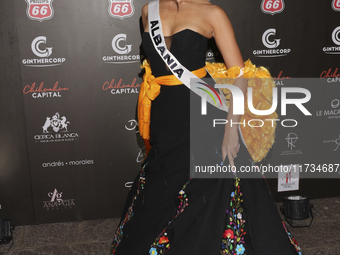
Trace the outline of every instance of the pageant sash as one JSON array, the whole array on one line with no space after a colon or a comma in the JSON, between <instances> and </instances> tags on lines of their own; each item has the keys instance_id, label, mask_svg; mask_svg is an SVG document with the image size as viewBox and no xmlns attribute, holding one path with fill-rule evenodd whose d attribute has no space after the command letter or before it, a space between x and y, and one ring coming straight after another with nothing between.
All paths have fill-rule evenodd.
<instances>
[{"instance_id":1,"label":"pageant sash","mask_svg":"<svg viewBox=\"0 0 340 255\"><path fill-rule=\"evenodd\" d=\"M159 1L157 0L149 3L148 6L149 33L152 42L156 50L169 69L181 82L195 93L204 99L211 104L220 109L227 112L228 108L224 99L216 90L185 68L172 54L167 48L165 42L159 12Z\"/></svg>"},{"instance_id":2,"label":"pageant sash","mask_svg":"<svg viewBox=\"0 0 340 255\"><path fill-rule=\"evenodd\" d=\"M148 12L149 34L152 42L156 50L169 69L181 82L195 93L208 102L221 110L228 112L228 107L225 98L219 94L216 90L207 84L202 80L185 68L172 54L167 48L165 42L159 12L159 1L155 0L148 3ZM238 126L240 137L245 146L247 146L240 128L240 126ZM241 68L238 77L243 75L243 68ZM221 86L217 86L217 88Z\"/></svg>"}]
</instances>

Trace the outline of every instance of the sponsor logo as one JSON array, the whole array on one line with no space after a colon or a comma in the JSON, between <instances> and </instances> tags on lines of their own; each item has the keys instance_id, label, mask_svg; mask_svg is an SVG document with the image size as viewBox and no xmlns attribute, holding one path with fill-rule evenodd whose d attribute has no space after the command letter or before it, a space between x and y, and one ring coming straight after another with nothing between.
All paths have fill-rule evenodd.
<instances>
[{"instance_id":1,"label":"sponsor logo","mask_svg":"<svg viewBox=\"0 0 340 255\"><path fill-rule=\"evenodd\" d=\"M88 165L92 165L94 164L94 160L92 159L93 160L86 159L82 159L84 160L78 160L62 161L59 160L59 161L46 162L42 163L42 167L45 168L63 167L66 166L77 166L82 165L80 166Z\"/></svg>"},{"instance_id":2,"label":"sponsor logo","mask_svg":"<svg viewBox=\"0 0 340 255\"><path fill-rule=\"evenodd\" d=\"M332 9L335 11L340 11L340 0L333 0L332 3Z\"/></svg>"},{"instance_id":3,"label":"sponsor logo","mask_svg":"<svg viewBox=\"0 0 340 255\"><path fill-rule=\"evenodd\" d=\"M281 13L284 9L285 6L284 1L285 0L263 0L261 4L261 9L264 13L273 15L277 13Z\"/></svg>"},{"instance_id":4,"label":"sponsor logo","mask_svg":"<svg viewBox=\"0 0 340 255\"><path fill-rule=\"evenodd\" d=\"M283 71L281 70L278 75L277 77L273 77L275 85L278 86L284 86L284 80L290 79L293 77L285 76L283 75Z\"/></svg>"},{"instance_id":5,"label":"sponsor logo","mask_svg":"<svg viewBox=\"0 0 340 255\"><path fill-rule=\"evenodd\" d=\"M60 65L64 63L66 59L62 57L59 57L49 58L52 54L53 47L51 47L43 46L47 44L47 38L44 36L39 36L34 39L33 40L31 44L31 49L35 56L40 57L37 59L23 59L22 62L25 66L36 67L45 67L56 66Z\"/></svg>"},{"instance_id":6,"label":"sponsor logo","mask_svg":"<svg viewBox=\"0 0 340 255\"><path fill-rule=\"evenodd\" d=\"M109 6L108 11L110 16L114 18L118 18L122 20L122 19L130 17L134 14L134 9L133 0L109 0Z\"/></svg>"},{"instance_id":7,"label":"sponsor logo","mask_svg":"<svg viewBox=\"0 0 340 255\"><path fill-rule=\"evenodd\" d=\"M45 123L42 127L42 134L40 134L34 135L34 138L35 142L61 142L74 141L79 139L79 137L78 133L70 132L69 133L68 127L70 123L71 122L67 120L65 116L59 116L61 115L57 112L51 117L46 117Z\"/></svg>"},{"instance_id":8,"label":"sponsor logo","mask_svg":"<svg viewBox=\"0 0 340 255\"><path fill-rule=\"evenodd\" d=\"M107 56L103 56L102 60L106 63L113 64L120 64L133 63L140 62L141 57L143 57L143 56L136 54L138 55L128 54L130 53L132 49L132 45L127 43L126 44L127 39L127 35L125 34L117 34L113 39L111 44L113 49L115 53L119 54L120 55Z\"/></svg>"},{"instance_id":9,"label":"sponsor logo","mask_svg":"<svg viewBox=\"0 0 340 255\"><path fill-rule=\"evenodd\" d=\"M206 57L206 61L210 61L212 60L216 61L216 57L221 57L221 56L220 52L216 51L213 51L209 50L208 52L207 50Z\"/></svg>"},{"instance_id":10,"label":"sponsor logo","mask_svg":"<svg viewBox=\"0 0 340 255\"><path fill-rule=\"evenodd\" d=\"M34 81L32 84L33 85L26 85L23 90L23 94L28 95L26 94L31 94L32 97L36 99L38 98L42 98L61 97L62 95L62 91L66 91L70 89L66 87L60 87L58 81L53 85L55 86L51 87L45 87L44 82L41 82L39 86L38 87Z\"/></svg>"},{"instance_id":11,"label":"sponsor logo","mask_svg":"<svg viewBox=\"0 0 340 255\"><path fill-rule=\"evenodd\" d=\"M340 104L340 100L336 98L337 99L333 99L330 104L330 108L329 108L325 110L318 110L316 111L316 115L317 117L321 117L323 116L328 118L329 119L339 119L340 117L340 107L339 109Z\"/></svg>"},{"instance_id":12,"label":"sponsor logo","mask_svg":"<svg viewBox=\"0 0 340 255\"><path fill-rule=\"evenodd\" d=\"M47 210L69 209L71 209L74 205L75 207L75 199L62 199L63 192L58 192L56 188L55 188L53 192L49 192L47 196L51 199L47 201L43 201L43 208Z\"/></svg>"},{"instance_id":13,"label":"sponsor logo","mask_svg":"<svg viewBox=\"0 0 340 255\"><path fill-rule=\"evenodd\" d=\"M324 140L323 143L330 143L334 144L334 148L333 151L337 151L339 149L340 145L340 134L339 137L336 139L328 140Z\"/></svg>"},{"instance_id":14,"label":"sponsor logo","mask_svg":"<svg viewBox=\"0 0 340 255\"><path fill-rule=\"evenodd\" d=\"M338 46L327 47L323 47L323 52L326 54L340 54L340 26L339 26L335 28L332 33L332 40L335 45L337 45Z\"/></svg>"},{"instance_id":15,"label":"sponsor logo","mask_svg":"<svg viewBox=\"0 0 340 255\"><path fill-rule=\"evenodd\" d=\"M330 69L323 71L320 76L321 79L327 79L328 84L329 83L340 82L340 73L338 73L338 68L337 68L333 71L332 71L331 67Z\"/></svg>"},{"instance_id":16,"label":"sponsor logo","mask_svg":"<svg viewBox=\"0 0 340 255\"><path fill-rule=\"evenodd\" d=\"M126 130L133 131L131 130L135 130L138 125L138 122L134 119L131 120L130 121L129 119L128 124L125 125Z\"/></svg>"},{"instance_id":17,"label":"sponsor logo","mask_svg":"<svg viewBox=\"0 0 340 255\"><path fill-rule=\"evenodd\" d=\"M124 186L129 189L131 189L131 188L133 184L133 182L126 182Z\"/></svg>"},{"instance_id":18,"label":"sponsor logo","mask_svg":"<svg viewBox=\"0 0 340 255\"><path fill-rule=\"evenodd\" d=\"M298 154L302 154L302 151L296 149L296 144L299 138L295 133L288 133L285 139L287 143L289 150L283 151L282 151L281 155L289 155Z\"/></svg>"},{"instance_id":19,"label":"sponsor logo","mask_svg":"<svg viewBox=\"0 0 340 255\"><path fill-rule=\"evenodd\" d=\"M141 163L144 159L146 157L145 146L143 148L139 149L139 152L137 156L136 161L137 163Z\"/></svg>"},{"instance_id":20,"label":"sponsor logo","mask_svg":"<svg viewBox=\"0 0 340 255\"><path fill-rule=\"evenodd\" d=\"M116 83L115 79L112 79L111 82L107 81L102 85L102 88L105 92L107 90L111 92L111 94L115 95L126 94L138 94L139 92L139 88L141 84L137 83L137 79L135 77L130 84L125 84L124 85L123 80L122 78L117 81Z\"/></svg>"},{"instance_id":21,"label":"sponsor logo","mask_svg":"<svg viewBox=\"0 0 340 255\"><path fill-rule=\"evenodd\" d=\"M48 20L52 18L54 14L54 11L52 5L53 0L26 0L27 6L26 15L32 20L37 20L41 22L45 20Z\"/></svg>"},{"instance_id":22,"label":"sponsor logo","mask_svg":"<svg viewBox=\"0 0 340 255\"><path fill-rule=\"evenodd\" d=\"M268 49L259 50L255 50L253 51L253 55L257 57L280 57L288 55L291 51L291 49L287 49L279 48L278 47L280 44L281 39L276 38L276 29L274 28L270 28L265 31L262 36L262 41L263 45Z\"/></svg>"}]
</instances>

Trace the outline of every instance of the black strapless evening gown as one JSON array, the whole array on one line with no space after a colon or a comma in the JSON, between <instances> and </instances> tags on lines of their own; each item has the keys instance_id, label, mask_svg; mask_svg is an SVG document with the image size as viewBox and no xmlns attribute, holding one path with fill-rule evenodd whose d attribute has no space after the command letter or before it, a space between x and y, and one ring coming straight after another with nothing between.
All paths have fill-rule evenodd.
<instances>
[{"instance_id":1,"label":"black strapless evening gown","mask_svg":"<svg viewBox=\"0 0 340 255\"><path fill-rule=\"evenodd\" d=\"M276 206L269 192L265 179L238 179L233 178L215 179L190 179L190 91L184 84L175 86L161 86L161 91L158 97L152 102L151 115L150 143L152 147L129 193L119 226L116 232L110 254L121 255L140 255L155 254L180 255L254 254L263 255L282 255L299 254L284 228ZM207 39L194 31L187 29L177 33L170 38L168 47L172 54L191 72L204 66L207 46ZM148 33L143 33L143 48L150 61L152 72L155 77L171 74L155 50ZM250 155L241 142L241 147L238 156L235 160L236 165L250 165ZM211 153L216 153L212 146Z\"/></svg>"}]
</instances>

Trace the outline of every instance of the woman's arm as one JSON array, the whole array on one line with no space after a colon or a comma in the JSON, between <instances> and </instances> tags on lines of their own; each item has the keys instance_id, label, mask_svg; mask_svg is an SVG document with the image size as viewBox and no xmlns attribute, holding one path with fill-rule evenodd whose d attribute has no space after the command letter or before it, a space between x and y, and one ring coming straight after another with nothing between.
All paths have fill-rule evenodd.
<instances>
[{"instance_id":1,"label":"woman's arm","mask_svg":"<svg viewBox=\"0 0 340 255\"><path fill-rule=\"evenodd\" d=\"M148 32L148 4L147 4L143 6L142 9L142 20L144 31L144 32Z\"/></svg>"},{"instance_id":2,"label":"woman's arm","mask_svg":"<svg viewBox=\"0 0 340 255\"><path fill-rule=\"evenodd\" d=\"M213 36L221 54L222 54L225 64L227 68L234 66L244 67L244 62L237 43L232 25L224 10L217 6L211 6L212 10L209 14L209 18L212 29ZM230 103L229 110L227 118L227 123L225 127L225 131L222 146L222 155L223 161L227 155L231 166L234 166L234 158L238 155L239 147L238 124L234 124L230 127L230 123L236 123L240 122L241 115L233 115L233 97L230 97ZM234 85L238 86L242 91L244 95L246 93L247 85L247 79L240 78L236 79Z\"/></svg>"}]
</instances>

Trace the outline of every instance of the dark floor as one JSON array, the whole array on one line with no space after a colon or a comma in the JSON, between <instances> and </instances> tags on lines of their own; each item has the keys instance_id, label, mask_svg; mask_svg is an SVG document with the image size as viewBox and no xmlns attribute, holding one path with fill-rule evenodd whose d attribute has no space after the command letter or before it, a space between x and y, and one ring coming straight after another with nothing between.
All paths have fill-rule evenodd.
<instances>
[{"instance_id":1,"label":"dark floor","mask_svg":"<svg viewBox=\"0 0 340 255\"><path fill-rule=\"evenodd\" d=\"M8 254L15 255L65 255L80 254L85 255L89 254L108 255L110 247L111 240L118 223L118 218L113 219L107 219L93 220L78 222L58 223L41 225L16 227L14 234L14 245ZM314 221L310 227L306 228L292 228L288 226L292 233L299 243L306 255L340 255L340 197L335 198L320 199L310 200L314 207ZM8 245L0 245L0 252L7 250Z\"/></svg>"}]
</instances>

